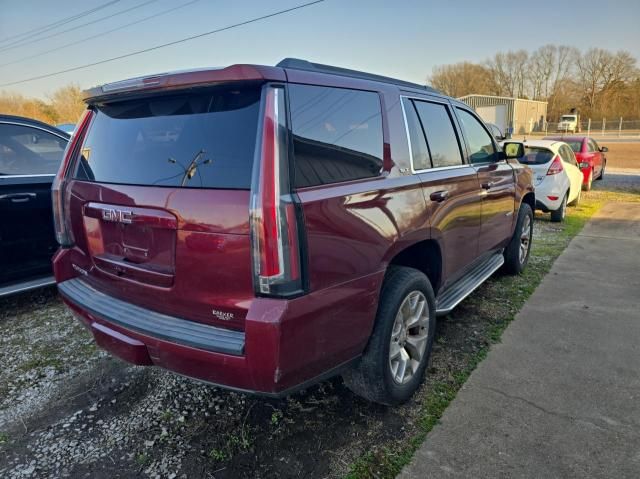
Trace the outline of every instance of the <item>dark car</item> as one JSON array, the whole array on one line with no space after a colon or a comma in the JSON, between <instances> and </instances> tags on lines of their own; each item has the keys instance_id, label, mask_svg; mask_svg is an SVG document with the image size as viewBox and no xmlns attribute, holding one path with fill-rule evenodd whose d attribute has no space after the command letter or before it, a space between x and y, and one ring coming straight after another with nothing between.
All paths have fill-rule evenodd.
<instances>
[{"instance_id":1,"label":"dark car","mask_svg":"<svg viewBox=\"0 0 640 479\"><path fill-rule=\"evenodd\" d=\"M608 151L608 147L600 147L594 139L587 136L549 136L544 139L563 141L569 145L575 154L578 163L583 176L583 189L587 191L591 190L593 180L600 180L604 178L607 160L605 155Z\"/></svg>"},{"instance_id":2,"label":"dark car","mask_svg":"<svg viewBox=\"0 0 640 479\"><path fill-rule=\"evenodd\" d=\"M51 267L51 259L58 246L54 235L51 199L51 185L62 159L69 135L49 125L35 120L14 116L0 115L0 296L35 288L54 282Z\"/></svg>"},{"instance_id":3,"label":"dark car","mask_svg":"<svg viewBox=\"0 0 640 479\"><path fill-rule=\"evenodd\" d=\"M62 246L54 258L55 276L64 301L89 328L100 346L135 364L160 366L178 373L238 390L281 396L333 375L342 374L350 388L371 400L392 405L409 399L423 377L434 337L436 316L448 313L498 268L518 274L528 261L535 201L530 170L504 154L482 122L468 106L417 84L289 58L276 66L234 65L226 68L158 75L105 85L87 92L88 109L75 134L53 188L57 235ZM514 158L522 154L522 144L507 144Z\"/></svg>"}]
</instances>

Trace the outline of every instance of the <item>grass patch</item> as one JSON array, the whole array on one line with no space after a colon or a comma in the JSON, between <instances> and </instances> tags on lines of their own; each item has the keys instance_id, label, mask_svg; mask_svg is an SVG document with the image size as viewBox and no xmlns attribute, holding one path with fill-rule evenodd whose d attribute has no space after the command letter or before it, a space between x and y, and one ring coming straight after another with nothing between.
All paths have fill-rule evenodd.
<instances>
[{"instance_id":1,"label":"grass patch","mask_svg":"<svg viewBox=\"0 0 640 479\"><path fill-rule=\"evenodd\" d=\"M461 305L462 312L453 314L474 315L488 324L483 331L483 346L471 353L464 355L461 364L451 370L446 379L430 381L428 377L420 397L418 420L403 438L391 441L376 450L366 452L353 463L346 477L350 479L373 478L394 478L411 459L428 434L439 421L446 408L475 368L487 355L492 344L499 342L503 332L551 268L555 260L564 250L575 235L579 233L588 220L608 201L623 201L640 202L640 192L616 192L596 190L584 194L580 206L568 209L568 216L564 223L551 223L548 215L536 215L534 237L529 265L521 276L496 276L491 279ZM436 343L445 348L449 346L437 336Z\"/></svg>"}]
</instances>

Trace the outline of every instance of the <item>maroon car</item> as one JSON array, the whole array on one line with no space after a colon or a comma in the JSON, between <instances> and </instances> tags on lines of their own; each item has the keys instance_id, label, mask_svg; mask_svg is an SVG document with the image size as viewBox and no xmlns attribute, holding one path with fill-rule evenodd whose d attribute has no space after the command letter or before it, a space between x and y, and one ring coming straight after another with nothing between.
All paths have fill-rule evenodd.
<instances>
[{"instance_id":1,"label":"maroon car","mask_svg":"<svg viewBox=\"0 0 640 479\"><path fill-rule=\"evenodd\" d=\"M576 159L583 174L583 189L587 191L591 190L593 180L600 180L604 177L606 166L606 157L604 153L608 152L608 147L599 147L595 140L586 136L549 136L544 138L546 140L557 140L568 144L575 153Z\"/></svg>"},{"instance_id":2,"label":"maroon car","mask_svg":"<svg viewBox=\"0 0 640 479\"><path fill-rule=\"evenodd\" d=\"M499 267L518 274L528 261L535 201L530 170L502 152L481 120L467 106L423 86L384 77L287 58L277 66L235 65L226 68L151 76L104 85L87 92L88 109L75 134L53 188L57 235L61 247L53 261L60 294L78 319L88 327L101 347L134 364L156 365L184 375L239 390L279 396L340 373L354 391L374 401L393 405L409 398L423 378L434 336L436 315L448 313ZM523 152L520 144L511 144L514 158Z\"/></svg>"}]
</instances>

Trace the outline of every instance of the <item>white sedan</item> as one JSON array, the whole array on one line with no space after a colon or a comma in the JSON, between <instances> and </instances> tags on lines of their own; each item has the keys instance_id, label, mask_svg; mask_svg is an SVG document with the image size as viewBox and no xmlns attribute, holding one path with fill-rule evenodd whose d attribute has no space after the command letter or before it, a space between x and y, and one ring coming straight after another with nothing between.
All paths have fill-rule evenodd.
<instances>
[{"instance_id":1,"label":"white sedan","mask_svg":"<svg viewBox=\"0 0 640 479\"><path fill-rule=\"evenodd\" d=\"M551 213L551 220L555 222L563 221L566 215L566 206L578 204L581 195L583 175L576 160L575 155L571 148L564 142L548 140L523 141L525 155L519 158L519 162L528 166L533 170L535 187L536 203L536 209Z\"/></svg>"}]
</instances>

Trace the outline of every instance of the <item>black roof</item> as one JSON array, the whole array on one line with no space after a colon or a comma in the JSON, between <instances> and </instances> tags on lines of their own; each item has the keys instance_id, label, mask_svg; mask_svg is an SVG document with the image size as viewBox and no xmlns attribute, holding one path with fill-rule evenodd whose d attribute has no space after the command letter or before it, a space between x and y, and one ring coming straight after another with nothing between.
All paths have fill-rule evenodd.
<instances>
[{"instance_id":1,"label":"black roof","mask_svg":"<svg viewBox=\"0 0 640 479\"><path fill-rule=\"evenodd\" d=\"M317 63L313 63L303 59L289 58L285 58L276 65L277 67L321 73L330 74L367 80L393 84L401 87L408 88L417 89L432 93L442 94L431 87L375 74Z\"/></svg>"},{"instance_id":2,"label":"black roof","mask_svg":"<svg viewBox=\"0 0 640 479\"><path fill-rule=\"evenodd\" d=\"M64 137L69 138L70 136L69 134L51 125L41 121L30 118L13 115L0 114L0 123L5 122L12 122L19 123L36 127L49 130L52 132Z\"/></svg>"}]
</instances>

